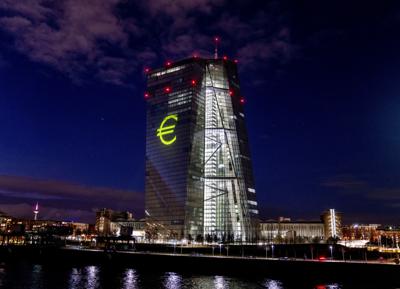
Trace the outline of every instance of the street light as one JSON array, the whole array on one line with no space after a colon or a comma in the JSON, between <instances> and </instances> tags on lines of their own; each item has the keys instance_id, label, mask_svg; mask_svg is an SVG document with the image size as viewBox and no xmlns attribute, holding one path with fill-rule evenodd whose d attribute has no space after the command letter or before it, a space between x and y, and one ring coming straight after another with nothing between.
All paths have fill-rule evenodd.
<instances>
[{"instance_id":1,"label":"street light","mask_svg":"<svg viewBox=\"0 0 400 289\"><path fill-rule=\"evenodd\" d=\"M271 247L272 251L272 258L274 258L274 246L272 243Z\"/></svg>"},{"instance_id":2,"label":"street light","mask_svg":"<svg viewBox=\"0 0 400 289\"><path fill-rule=\"evenodd\" d=\"M219 246L220 250L220 257L222 253L222 244L220 242Z\"/></svg>"},{"instance_id":3,"label":"street light","mask_svg":"<svg viewBox=\"0 0 400 289\"><path fill-rule=\"evenodd\" d=\"M331 245L329 246L331 254L331 259L333 259L333 246Z\"/></svg>"}]
</instances>

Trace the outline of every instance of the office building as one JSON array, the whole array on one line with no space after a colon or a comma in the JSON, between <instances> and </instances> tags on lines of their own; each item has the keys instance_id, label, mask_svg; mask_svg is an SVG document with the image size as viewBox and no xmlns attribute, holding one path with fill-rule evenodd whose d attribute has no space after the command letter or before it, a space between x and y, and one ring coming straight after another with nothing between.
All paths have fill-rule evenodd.
<instances>
[{"instance_id":1,"label":"office building","mask_svg":"<svg viewBox=\"0 0 400 289\"><path fill-rule=\"evenodd\" d=\"M334 209L329 209L322 213L321 218L322 222L324 223L325 231L325 239L340 239L342 236L342 214Z\"/></svg>"},{"instance_id":2,"label":"office building","mask_svg":"<svg viewBox=\"0 0 400 289\"><path fill-rule=\"evenodd\" d=\"M236 62L225 59L214 59L192 58L173 63L168 62L166 66L148 73L148 86L145 95L147 103L146 152L146 218L148 223L158 230L158 237L165 239L186 239L229 241L252 241L257 239L258 213L247 134L245 124L244 104L246 99L241 95Z\"/></svg>"}]
</instances>

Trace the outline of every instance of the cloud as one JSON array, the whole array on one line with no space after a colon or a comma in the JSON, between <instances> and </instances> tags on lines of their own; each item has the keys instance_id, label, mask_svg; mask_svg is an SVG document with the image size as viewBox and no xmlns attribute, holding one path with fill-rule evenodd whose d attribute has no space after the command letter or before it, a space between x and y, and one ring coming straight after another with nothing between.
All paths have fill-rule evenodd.
<instances>
[{"instance_id":1,"label":"cloud","mask_svg":"<svg viewBox=\"0 0 400 289\"><path fill-rule=\"evenodd\" d=\"M150 0L141 2L125 0L64 0L60 1L28 0L17 1L11 0L3 0L0 4L0 29L13 36L13 48L25 55L33 61L47 65L70 77L75 82L96 79L117 85L131 85L132 74L138 74L143 66L158 64L166 59L179 59L196 53L205 57L212 57L213 49L212 36L218 34L225 40L220 50L228 47L232 51L236 51L244 68L266 67L265 63L273 59L284 64L293 54L289 30L284 24L278 8L270 9L280 4L267 5L254 12L254 15L241 16L240 7L241 3L229 3L224 0L173 0ZM229 5L228 9L221 9L224 4Z\"/></svg>"},{"instance_id":2,"label":"cloud","mask_svg":"<svg viewBox=\"0 0 400 289\"><path fill-rule=\"evenodd\" d=\"M215 6L220 6L225 2L222 0L193 0L189 1L185 0L147 0L145 5L147 6L149 12L153 15L161 14L166 15L173 17L181 17L185 15L190 12L200 12L209 14Z\"/></svg>"},{"instance_id":3,"label":"cloud","mask_svg":"<svg viewBox=\"0 0 400 289\"><path fill-rule=\"evenodd\" d=\"M400 203L400 187L394 187L373 185L368 182L350 175L340 175L335 177L328 179L321 183L321 186L332 189L337 190L339 193L347 195L353 195L362 197L366 199L375 201L380 203L387 207L398 207Z\"/></svg>"},{"instance_id":4,"label":"cloud","mask_svg":"<svg viewBox=\"0 0 400 289\"><path fill-rule=\"evenodd\" d=\"M143 197L142 193L125 190L116 189L104 187L91 187L78 184L55 180L43 180L26 177L0 175L0 190L4 192L8 192L12 195L14 193L31 193L33 192L49 198L55 197L76 198L94 197L103 199L104 200L116 200L124 202L127 201L141 201Z\"/></svg>"},{"instance_id":5,"label":"cloud","mask_svg":"<svg viewBox=\"0 0 400 289\"><path fill-rule=\"evenodd\" d=\"M131 21L125 26L119 21L114 11L117 0L86 1L72 0L53 2L50 7L47 1L35 0L27 1L14 5L16 1L4 0L0 8L8 13L0 18L0 24L2 29L12 34L15 39L15 46L18 51L28 56L31 60L47 64L68 75L72 78L79 78L94 71L95 76L106 82L121 84L128 73L136 67L129 59L128 54L133 52L128 49L124 53L129 37L125 28L132 33L134 25ZM109 47L121 49L118 57L113 57L113 61L109 61L108 52ZM104 64L108 61L108 66Z\"/></svg>"},{"instance_id":6,"label":"cloud","mask_svg":"<svg viewBox=\"0 0 400 289\"><path fill-rule=\"evenodd\" d=\"M333 178L328 179L321 183L322 186L326 187L348 191L355 191L359 192L361 190L365 190L369 189L369 184L365 181L357 179L354 177L350 175L340 175Z\"/></svg>"},{"instance_id":7,"label":"cloud","mask_svg":"<svg viewBox=\"0 0 400 289\"><path fill-rule=\"evenodd\" d=\"M192 34L188 34L178 35L169 41L166 42L162 47L165 54L172 58L178 58L191 56L195 53L200 56L210 57L210 50L203 49L205 43L212 45L212 40L207 36L199 34Z\"/></svg>"},{"instance_id":8,"label":"cloud","mask_svg":"<svg viewBox=\"0 0 400 289\"><path fill-rule=\"evenodd\" d=\"M395 202L400 202L400 188L376 188L367 193L367 197L371 199ZM399 203L392 203L389 205L394 206L399 205Z\"/></svg>"},{"instance_id":9,"label":"cloud","mask_svg":"<svg viewBox=\"0 0 400 289\"><path fill-rule=\"evenodd\" d=\"M290 59L293 53L294 53L294 49L290 42L289 32L287 28L283 28L277 35L270 39L256 40L251 41L242 47L238 51L238 57L240 60L242 65L248 66L253 65L260 61L264 63L269 59L276 59L283 63Z\"/></svg>"},{"instance_id":10,"label":"cloud","mask_svg":"<svg viewBox=\"0 0 400 289\"><path fill-rule=\"evenodd\" d=\"M39 201L46 206L50 216L55 216L60 209L60 214L67 218L71 218L80 214L87 216L87 212L91 212L97 208L106 207L117 210L132 210L136 214L141 215L144 203L144 193L105 187L96 187L56 180L44 180L18 176L10 176L0 175L0 196L2 196L3 205L10 204L8 205ZM54 207L54 211L49 209ZM16 211L18 214L22 211ZM31 208L27 211L31 212Z\"/></svg>"}]
</instances>

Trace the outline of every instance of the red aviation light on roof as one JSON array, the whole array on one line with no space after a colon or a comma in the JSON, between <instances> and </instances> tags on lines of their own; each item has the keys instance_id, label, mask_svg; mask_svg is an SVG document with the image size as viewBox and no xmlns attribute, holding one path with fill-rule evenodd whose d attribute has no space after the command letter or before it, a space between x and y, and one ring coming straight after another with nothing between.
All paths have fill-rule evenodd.
<instances>
[{"instance_id":1,"label":"red aviation light on roof","mask_svg":"<svg viewBox=\"0 0 400 289\"><path fill-rule=\"evenodd\" d=\"M165 93L170 93L172 91L171 87L165 87L164 90Z\"/></svg>"},{"instance_id":2,"label":"red aviation light on roof","mask_svg":"<svg viewBox=\"0 0 400 289\"><path fill-rule=\"evenodd\" d=\"M197 53L194 53L193 56L193 58L197 59L199 57Z\"/></svg>"},{"instance_id":3,"label":"red aviation light on roof","mask_svg":"<svg viewBox=\"0 0 400 289\"><path fill-rule=\"evenodd\" d=\"M234 63L238 64L236 63L240 62L236 59L234 61Z\"/></svg>"},{"instance_id":4,"label":"red aviation light on roof","mask_svg":"<svg viewBox=\"0 0 400 289\"><path fill-rule=\"evenodd\" d=\"M233 90L229 90L229 95L232 96L233 96L234 93Z\"/></svg>"},{"instance_id":5,"label":"red aviation light on roof","mask_svg":"<svg viewBox=\"0 0 400 289\"><path fill-rule=\"evenodd\" d=\"M147 75L149 73L151 69L149 67L145 67L144 70L144 71Z\"/></svg>"},{"instance_id":6,"label":"red aviation light on roof","mask_svg":"<svg viewBox=\"0 0 400 289\"><path fill-rule=\"evenodd\" d=\"M191 79L191 85L194 86L197 84L197 81L193 79L192 81Z\"/></svg>"},{"instance_id":7,"label":"red aviation light on roof","mask_svg":"<svg viewBox=\"0 0 400 289\"><path fill-rule=\"evenodd\" d=\"M244 97L241 97L240 99L240 103L243 104L245 104L246 101Z\"/></svg>"},{"instance_id":8,"label":"red aviation light on roof","mask_svg":"<svg viewBox=\"0 0 400 289\"><path fill-rule=\"evenodd\" d=\"M215 42L219 42L220 40L221 39L217 36L215 36L214 39Z\"/></svg>"},{"instance_id":9,"label":"red aviation light on roof","mask_svg":"<svg viewBox=\"0 0 400 289\"><path fill-rule=\"evenodd\" d=\"M228 60L228 58L225 54L223 57L223 60Z\"/></svg>"},{"instance_id":10,"label":"red aviation light on roof","mask_svg":"<svg viewBox=\"0 0 400 289\"><path fill-rule=\"evenodd\" d=\"M168 67L172 65L172 62L170 61L168 61L164 64Z\"/></svg>"},{"instance_id":11,"label":"red aviation light on roof","mask_svg":"<svg viewBox=\"0 0 400 289\"><path fill-rule=\"evenodd\" d=\"M145 92L144 94L144 98L147 99L150 97L150 93L149 92Z\"/></svg>"}]
</instances>

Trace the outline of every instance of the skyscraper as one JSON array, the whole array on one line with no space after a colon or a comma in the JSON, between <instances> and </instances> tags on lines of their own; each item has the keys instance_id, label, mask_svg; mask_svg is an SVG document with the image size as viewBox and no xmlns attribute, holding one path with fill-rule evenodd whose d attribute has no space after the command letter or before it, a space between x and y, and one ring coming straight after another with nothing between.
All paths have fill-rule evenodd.
<instances>
[{"instance_id":1,"label":"skyscraper","mask_svg":"<svg viewBox=\"0 0 400 289\"><path fill-rule=\"evenodd\" d=\"M334 209L331 209L324 211L321 216L321 220L323 221L325 229L325 237L326 239L335 238L341 238L342 236L341 228L342 218L342 213L338 212Z\"/></svg>"},{"instance_id":2,"label":"skyscraper","mask_svg":"<svg viewBox=\"0 0 400 289\"><path fill-rule=\"evenodd\" d=\"M174 63L168 62L165 67L148 73L148 88L145 94L147 103L146 152L146 216L150 225L157 229L164 238L181 238L229 241L251 241L256 239L258 227L258 211L243 108L244 100L240 93L239 81L236 62L224 59L190 58Z\"/></svg>"},{"instance_id":3,"label":"skyscraper","mask_svg":"<svg viewBox=\"0 0 400 289\"><path fill-rule=\"evenodd\" d=\"M37 202L35 207L33 211L34 215L34 220L36 221L38 217L39 211L39 207L38 202Z\"/></svg>"}]
</instances>

